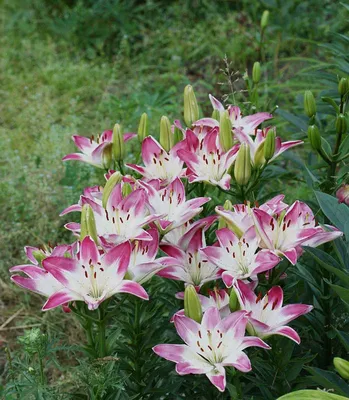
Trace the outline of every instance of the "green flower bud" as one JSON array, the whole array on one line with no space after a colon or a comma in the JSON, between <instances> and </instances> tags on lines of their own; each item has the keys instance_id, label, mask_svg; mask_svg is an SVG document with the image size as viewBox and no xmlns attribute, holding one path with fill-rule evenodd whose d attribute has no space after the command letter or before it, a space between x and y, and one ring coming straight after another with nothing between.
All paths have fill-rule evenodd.
<instances>
[{"instance_id":1,"label":"green flower bud","mask_svg":"<svg viewBox=\"0 0 349 400\"><path fill-rule=\"evenodd\" d=\"M349 82L347 78L341 78L338 85L338 91L341 96L344 96L349 90Z\"/></svg>"},{"instance_id":2,"label":"green flower bud","mask_svg":"<svg viewBox=\"0 0 349 400\"><path fill-rule=\"evenodd\" d=\"M122 196L125 197L126 197L130 194L131 194L133 190L132 189L132 185L131 187L130 183L126 182L126 184L125 182L122 188Z\"/></svg>"},{"instance_id":3,"label":"green flower bud","mask_svg":"<svg viewBox=\"0 0 349 400\"><path fill-rule=\"evenodd\" d=\"M270 14L268 10L265 10L262 15L260 23L261 29L263 30L267 27L269 19L269 14Z\"/></svg>"},{"instance_id":4,"label":"green flower bud","mask_svg":"<svg viewBox=\"0 0 349 400\"><path fill-rule=\"evenodd\" d=\"M106 208L107 202L111 193L116 185L121 182L122 178L121 172L117 171L116 172L112 174L106 183L103 190L102 199L102 205L105 209Z\"/></svg>"},{"instance_id":5,"label":"green flower bud","mask_svg":"<svg viewBox=\"0 0 349 400\"><path fill-rule=\"evenodd\" d=\"M254 84L258 84L260 82L261 74L261 69L260 64L259 62L255 62L253 66L252 73L252 79Z\"/></svg>"},{"instance_id":6,"label":"green flower bud","mask_svg":"<svg viewBox=\"0 0 349 400\"><path fill-rule=\"evenodd\" d=\"M314 117L316 113L316 106L315 99L311 91L307 90L304 94L304 106L305 114L310 118Z\"/></svg>"},{"instance_id":7,"label":"green flower bud","mask_svg":"<svg viewBox=\"0 0 349 400\"><path fill-rule=\"evenodd\" d=\"M147 137L149 134L149 124L148 117L146 113L143 113L141 116L140 121L138 127L137 133L139 142L142 143L146 136Z\"/></svg>"},{"instance_id":8,"label":"green flower bud","mask_svg":"<svg viewBox=\"0 0 349 400\"><path fill-rule=\"evenodd\" d=\"M33 257L37 260L40 265L42 261L47 257L42 251L38 250L34 250L32 253Z\"/></svg>"},{"instance_id":9,"label":"green flower bud","mask_svg":"<svg viewBox=\"0 0 349 400\"><path fill-rule=\"evenodd\" d=\"M113 154L112 145L108 145L103 149L102 158L103 162L103 166L105 169L109 169L111 167L113 159Z\"/></svg>"},{"instance_id":10,"label":"green flower bud","mask_svg":"<svg viewBox=\"0 0 349 400\"><path fill-rule=\"evenodd\" d=\"M199 298L194 286L193 285L189 285L185 287L184 298L184 311L186 316L194 320L199 323L201 323L202 317L202 306L200 302Z\"/></svg>"},{"instance_id":11,"label":"green flower bud","mask_svg":"<svg viewBox=\"0 0 349 400\"><path fill-rule=\"evenodd\" d=\"M336 119L336 121L335 125L337 134L345 134L347 130L347 123L346 116L342 114L339 114Z\"/></svg>"},{"instance_id":12,"label":"green flower bud","mask_svg":"<svg viewBox=\"0 0 349 400\"><path fill-rule=\"evenodd\" d=\"M229 307L231 312L233 312L239 310L240 305L239 304L238 298L234 289L232 289L230 294L229 301Z\"/></svg>"},{"instance_id":13,"label":"green flower bud","mask_svg":"<svg viewBox=\"0 0 349 400\"><path fill-rule=\"evenodd\" d=\"M316 125L312 125L308 127L308 131L307 132L309 141L313 150L318 151L320 151L322 147L321 138L321 136L318 128Z\"/></svg>"},{"instance_id":14,"label":"green flower bud","mask_svg":"<svg viewBox=\"0 0 349 400\"><path fill-rule=\"evenodd\" d=\"M242 143L238 152L235 163L234 170L234 176L237 183L241 186L247 185L251 176L251 168L250 151L249 147L246 143Z\"/></svg>"},{"instance_id":15,"label":"green flower bud","mask_svg":"<svg viewBox=\"0 0 349 400\"><path fill-rule=\"evenodd\" d=\"M341 377L345 379L349 379L349 361L343 359L338 357L336 357L333 359L333 363L336 370L340 375Z\"/></svg>"},{"instance_id":16,"label":"green flower bud","mask_svg":"<svg viewBox=\"0 0 349 400\"><path fill-rule=\"evenodd\" d=\"M212 118L218 121L220 120L220 114L219 110L215 109L214 109L212 113Z\"/></svg>"},{"instance_id":17,"label":"green flower bud","mask_svg":"<svg viewBox=\"0 0 349 400\"><path fill-rule=\"evenodd\" d=\"M174 145L183 140L183 132L178 127L174 126L173 140L174 144Z\"/></svg>"},{"instance_id":18,"label":"green flower bud","mask_svg":"<svg viewBox=\"0 0 349 400\"><path fill-rule=\"evenodd\" d=\"M224 218L223 217L219 217L218 222L218 229L220 229L228 227L228 225ZM223 206L224 209L230 211L233 209L233 206L230 200L226 200Z\"/></svg>"},{"instance_id":19,"label":"green flower bud","mask_svg":"<svg viewBox=\"0 0 349 400\"><path fill-rule=\"evenodd\" d=\"M266 138L264 144L264 157L267 162L274 156L275 152L275 144L276 134L274 129L270 129L267 133Z\"/></svg>"},{"instance_id":20,"label":"green flower bud","mask_svg":"<svg viewBox=\"0 0 349 400\"><path fill-rule=\"evenodd\" d=\"M81 213L81 227L80 240L83 240L86 236L90 236L94 241L97 245L98 241L95 220L93 211L90 205L89 204L85 204L82 208Z\"/></svg>"},{"instance_id":21,"label":"green flower bud","mask_svg":"<svg viewBox=\"0 0 349 400\"><path fill-rule=\"evenodd\" d=\"M220 143L224 152L228 151L232 148L233 144L232 124L229 115L228 111L225 111L220 113L220 124L219 137Z\"/></svg>"},{"instance_id":22,"label":"green flower bud","mask_svg":"<svg viewBox=\"0 0 349 400\"><path fill-rule=\"evenodd\" d=\"M193 122L197 121L199 118L199 110L195 94L193 89L191 85L187 85L184 90L184 120L187 126L192 126Z\"/></svg>"},{"instance_id":23,"label":"green flower bud","mask_svg":"<svg viewBox=\"0 0 349 400\"><path fill-rule=\"evenodd\" d=\"M123 160L125 156L125 146L122 132L121 127L119 124L115 124L113 131L113 139L112 137L113 145L113 153L114 159L118 162L124 161Z\"/></svg>"},{"instance_id":24,"label":"green flower bud","mask_svg":"<svg viewBox=\"0 0 349 400\"><path fill-rule=\"evenodd\" d=\"M258 168L264 165L266 161L264 155L264 151L265 141L261 143L256 150L253 161L254 166L257 168Z\"/></svg>"},{"instance_id":25,"label":"green flower bud","mask_svg":"<svg viewBox=\"0 0 349 400\"><path fill-rule=\"evenodd\" d=\"M173 135L171 131L171 125L169 120L166 116L162 116L161 118L160 125L160 143L163 148L168 152L173 146Z\"/></svg>"}]
</instances>

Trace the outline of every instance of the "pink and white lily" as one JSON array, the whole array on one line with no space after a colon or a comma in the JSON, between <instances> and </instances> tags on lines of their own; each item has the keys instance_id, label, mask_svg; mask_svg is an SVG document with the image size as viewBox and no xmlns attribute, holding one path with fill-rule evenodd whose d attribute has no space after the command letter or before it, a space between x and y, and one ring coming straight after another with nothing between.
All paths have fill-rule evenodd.
<instances>
[{"instance_id":1,"label":"pink and white lily","mask_svg":"<svg viewBox=\"0 0 349 400\"><path fill-rule=\"evenodd\" d=\"M257 279L257 274L267 271L275 267L282 259L270 250L263 250L257 251L259 244L259 238L256 234L254 227L250 227L240 239L228 228L224 228L216 231L216 233L220 246L209 246L200 250L206 255L208 260L223 270L222 279L227 287L231 287L233 283L234 278L244 280L248 278L255 280Z\"/></svg>"},{"instance_id":2,"label":"pink and white lily","mask_svg":"<svg viewBox=\"0 0 349 400\"><path fill-rule=\"evenodd\" d=\"M342 232L336 231L326 232L323 228L315 226L315 218L310 208L304 203L297 201L289 207L284 215L282 214L277 218L271 216L266 212L260 209L253 209L253 217L257 233L261 238L260 247L269 249L275 252L279 255L285 256L294 266L301 251L300 245L315 246L333 240L342 235Z\"/></svg>"},{"instance_id":3,"label":"pink and white lily","mask_svg":"<svg viewBox=\"0 0 349 400\"><path fill-rule=\"evenodd\" d=\"M62 287L51 295L43 307L43 310L48 310L71 301L84 301L90 310L97 309L101 302L117 293L129 293L141 298L147 300L148 296L144 289L138 283L128 280L123 280L130 262L131 250L131 246L130 242L125 242L113 248L105 254L101 255L94 241L88 236L83 239L79 250L74 258L56 257L48 257L43 262L43 268L56 279L56 280Z\"/></svg>"},{"instance_id":4,"label":"pink and white lily","mask_svg":"<svg viewBox=\"0 0 349 400\"><path fill-rule=\"evenodd\" d=\"M283 292L280 286L272 287L264 297L255 295L248 285L241 281L235 281L233 286L238 298L241 308L250 313L250 318L247 327L249 333L264 339L272 335L281 335L289 338L298 344L300 343L300 338L297 332L292 328L286 325L291 321L311 311L314 306L302 304L290 304L283 307Z\"/></svg>"},{"instance_id":5,"label":"pink and white lily","mask_svg":"<svg viewBox=\"0 0 349 400\"><path fill-rule=\"evenodd\" d=\"M239 147L238 145L233 146L228 152L223 152L219 142L219 129L212 129L201 139L196 136L194 132L188 129L186 132L186 137L185 141L188 147L180 149L177 153L180 158L186 163L187 167L186 175L190 182L206 182L215 186L219 186L225 190L229 190L231 177L228 171L235 160Z\"/></svg>"},{"instance_id":6,"label":"pink and white lily","mask_svg":"<svg viewBox=\"0 0 349 400\"><path fill-rule=\"evenodd\" d=\"M177 143L169 152L165 151L164 149L156 139L151 136L147 136L142 143L142 158L145 166L144 167L134 164L125 164L130 168L141 174L146 180L159 179L161 180L163 184L169 184L174 178L182 176L184 172L183 166L183 162L177 155L178 150L184 146L182 142Z\"/></svg>"},{"instance_id":7,"label":"pink and white lily","mask_svg":"<svg viewBox=\"0 0 349 400\"><path fill-rule=\"evenodd\" d=\"M211 307L204 314L201 324L199 324L193 320L184 316L176 315L174 318L174 322L177 332L186 344L161 344L154 347L153 350L156 354L168 360L176 363L176 372L181 375L192 374L205 374L210 381L219 391L224 392L226 385L225 366L232 366L243 372L248 372L252 369L250 361L248 357L242 350L252 346L270 349L268 345L259 338L255 337L245 337L245 331L249 316L245 311L238 311L221 320L217 307Z\"/></svg>"},{"instance_id":8,"label":"pink and white lily","mask_svg":"<svg viewBox=\"0 0 349 400\"><path fill-rule=\"evenodd\" d=\"M73 135L72 138L75 144L82 153L75 153L69 154L62 158L63 161L74 160L82 161L100 168L108 169L110 166L110 159L112 142L113 132L112 130L105 130L101 136L97 136L96 141L93 135L89 138L83 136ZM133 133L124 133L124 141L126 142L137 135Z\"/></svg>"},{"instance_id":9,"label":"pink and white lily","mask_svg":"<svg viewBox=\"0 0 349 400\"><path fill-rule=\"evenodd\" d=\"M203 226L192 234L190 231L183 237L180 243L181 247L169 244L160 244L161 251L162 250L169 256L161 258L158 261L165 267L157 274L160 276L171 279L180 280L186 283L199 287L205 283L220 278L221 272L220 268L208 261L207 257L199 250L207 245L206 243Z\"/></svg>"},{"instance_id":10,"label":"pink and white lily","mask_svg":"<svg viewBox=\"0 0 349 400\"><path fill-rule=\"evenodd\" d=\"M162 215L156 222L162 234L166 234L171 230L179 227L190 220L202 211L202 207L200 207L211 199L207 197L199 197L186 201L184 185L179 178L175 178L169 185L162 189L160 187L161 183L160 180L154 180L150 183L138 181L141 187L145 188L147 195L147 202L150 213L156 213Z\"/></svg>"},{"instance_id":11,"label":"pink and white lily","mask_svg":"<svg viewBox=\"0 0 349 400\"><path fill-rule=\"evenodd\" d=\"M159 235L158 230L154 228L147 231L147 233L153 238L150 240L137 240L133 241L132 246L132 251L131 255L130 262L126 276L130 279L141 284L142 284L149 280L149 279L163 268L161 264L155 261L158 252L159 246Z\"/></svg>"}]
</instances>

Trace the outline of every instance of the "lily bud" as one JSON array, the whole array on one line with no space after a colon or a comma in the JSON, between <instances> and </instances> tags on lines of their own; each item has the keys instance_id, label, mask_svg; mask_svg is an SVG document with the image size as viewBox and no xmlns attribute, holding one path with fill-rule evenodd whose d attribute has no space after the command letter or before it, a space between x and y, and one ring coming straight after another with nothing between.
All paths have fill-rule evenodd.
<instances>
[{"instance_id":1,"label":"lily bud","mask_svg":"<svg viewBox=\"0 0 349 400\"><path fill-rule=\"evenodd\" d=\"M269 14L270 14L268 10L265 10L262 15L260 25L262 30L263 30L267 27L269 19Z\"/></svg>"},{"instance_id":2,"label":"lily bud","mask_svg":"<svg viewBox=\"0 0 349 400\"><path fill-rule=\"evenodd\" d=\"M338 91L341 96L344 96L349 90L349 82L347 78L341 78L338 85Z\"/></svg>"},{"instance_id":3,"label":"lily bud","mask_svg":"<svg viewBox=\"0 0 349 400\"><path fill-rule=\"evenodd\" d=\"M311 91L307 90L304 94L304 106L305 114L310 118L314 117L314 116L316 113L316 106L315 99Z\"/></svg>"},{"instance_id":4,"label":"lily bud","mask_svg":"<svg viewBox=\"0 0 349 400\"><path fill-rule=\"evenodd\" d=\"M341 377L345 379L349 379L349 361L343 359L338 357L336 357L333 359L333 363L336 370L340 375Z\"/></svg>"},{"instance_id":5,"label":"lily bud","mask_svg":"<svg viewBox=\"0 0 349 400\"><path fill-rule=\"evenodd\" d=\"M111 166L113 158L113 154L112 145L108 145L103 149L102 156L102 160L103 166L105 169L109 169Z\"/></svg>"},{"instance_id":6,"label":"lily bud","mask_svg":"<svg viewBox=\"0 0 349 400\"><path fill-rule=\"evenodd\" d=\"M264 157L267 162L274 156L275 152L275 144L276 134L274 129L270 129L267 133L266 138L264 144Z\"/></svg>"},{"instance_id":7,"label":"lily bud","mask_svg":"<svg viewBox=\"0 0 349 400\"><path fill-rule=\"evenodd\" d=\"M220 120L220 111L216 109L214 109L212 113L212 118L218 121Z\"/></svg>"},{"instance_id":8,"label":"lily bud","mask_svg":"<svg viewBox=\"0 0 349 400\"><path fill-rule=\"evenodd\" d=\"M169 120L166 116L162 116L161 118L160 125L160 143L164 150L168 152L173 146L173 135L171 131L171 125Z\"/></svg>"},{"instance_id":9,"label":"lily bud","mask_svg":"<svg viewBox=\"0 0 349 400\"><path fill-rule=\"evenodd\" d=\"M347 130L347 121L345 115L341 114L339 114L336 119L336 121L335 125L337 134L345 134Z\"/></svg>"},{"instance_id":10,"label":"lily bud","mask_svg":"<svg viewBox=\"0 0 349 400\"><path fill-rule=\"evenodd\" d=\"M220 113L220 123L219 138L221 146L224 152L226 152L232 148L233 144L232 124L229 115L228 111L225 111Z\"/></svg>"},{"instance_id":11,"label":"lily bud","mask_svg":"<svg viewBox=\"0 0 349 400\"><path fill-rule=\"evenodd\" d=\"M102 205L105 209L106 208L107 202L111 193L116 185L121 182L122 178L122 176L120 172L119 171L115 171L110 177L106 183L103 190L102 199Z\"/></svg>"},{"instance_id":12,"label":"lily bud","mask_svg":"<svg viewBox=\"0 0 349 400\"><path fill-rule=\"evenodd\" d=\"M123 198L128 196L128 195L132 193L133 190L131 185L129 185L131 184L127 182L123 184L122 190L122 194Z\"/></svg>"},{"instance_id":13,"label":"lily bud","mask_svg":"<svg viewBox=\"0 0 349 400\"><path fill-rule=\"evenodd\" d=\"M312 125L308 127L308 133L307 131L309 141L313 150L318 151L320 151L322 147L321 140L321 136L318 128L316 125Z\"/></svg>"},{"instance_id":14,"label":"lily bud","mask_svg":"<svg viewBox=\"0 0 349 400\"><path fill-rule=\"evenodd\" d=\"M113 136L112 140L113 144L113 155L116 161L120 162L123 161L125 154L125 148L124 141L121 129L121 127L119 124L115 124L113 131Z\"/></svg>"},{"instance_id":15,"label":"lily bud","mask_svg":"<svg viewBox=\"0 0 349 400\"><path fill-rule=\"evenodd\" d=\"M174 145L183 140L183 133L178 127L174 126L173 140L174 144Z\"/></svg>"},{"instance_id":16,"label":"lily bud","mask_svg":"<svg viewBox=\"0 0 349 400\"><path fill-rule=\"evenodd\" d=\"M42 261L47 257L42 251L38 250L34 250L32 253L33 257L36 259L39 264L41 264Z\"/></svg>"},{"instance_id":17,"label":"lily bud","mask_svg":"<svg viewBox=\"0 0 349 400\"><path fill-rule=\"evenodd\" d=\"M81 227L80 240L82 241L86 236L90 236L94 241L97 245L98 241L96 226L93 210L89 204L85 204L82 208L81 213Z\"/></svg>"},{"instance_id":18,"label":"lily bud","mask_svg":"<svg viewBox=\"0 0 349 400\"><path fill-rule=\"evenodd\" d=\"M199 323L201 323L202 317L202 306L200 302L199 298L194 286L193 285L189 285L185 287L184 298L184 311L186 316L194 320Z\"/></svg>"},{"instance_id":19,"label":"lily bud","mask_svg":"<svg viewBox=\"0 0 349 400\"><path fill-rule=\"evenodd\" d=\"M229 307L231 312L233 312L239 310L239 306L240 307L237 295L234 289L232 289L230 294L229 301Z\"/></svg>"},{"instance_id":20,"label":"lily bud","mask_svg":"<svg viewBox=\"0 0 349 400\"><path fill-rule=\"evenodd\" d=\"M140 121L138 127L137 133L139 142L142 143L146 136L147 137L149 134L149 124L148 117L146 113L143 113L141 116Z\"/></svg>"},{"instance_id":21,"label":"lily bud","mask_svg":"<svg viewBox=\"0 0 349 400\"><path fill-rule=\"evenodd\" d=\"M228 227L228 223L223 219L225 218L219 217L218 222L218 229L220 229ZM233 206L230 200L226 200L223 206L224 210L231 211L233 208Z\"/></svg>"},{"instance_id":22,"label":"lily bud","mask_svg":"<svg viewBox=\"0 0 349 400\"><path fill-rule=\"evenodd\" d=\"M251 168L250 151L249 147L246 143L242 143L238 152L235 163L234 168L234 176L237 183L241 186L245 185L248 183L251 176Z\"/></svg>"},{"instance_id":23,"label":"lily bud","mask_svg":"<svg viewBox=\"0 0 349 400\"><path fill-rule=\"evenodd\" d=\"M264 165L266 161L264 155L264 151L265 141L263 141L258 147L256 151L254 156L253 163L256 168L258 168Z\"/></svg>"},{"instance_id":24,"label":"lily bud","mask_svg":"<svg viewBox=\"0 0 349 400\"><path fill-rule=\"evenodd\" d=\"M258 84L260 82L261 74L261 69L260 64L259 62L255 62L253 66L252 73L252 79L254 84Z\"/></svg>"},{"instance_id":25,"label":"lily bud","mask_svg":"<svg viewBox=\"0 0 349 400\"><path fill-rule=\"evenodd\" d=\"M184 90L184 120L187 126L192 126L193 122L197 121L199 118L199 110L195 94L193 89L191 85L187 85Z\"/></svg>"}]
</instances>

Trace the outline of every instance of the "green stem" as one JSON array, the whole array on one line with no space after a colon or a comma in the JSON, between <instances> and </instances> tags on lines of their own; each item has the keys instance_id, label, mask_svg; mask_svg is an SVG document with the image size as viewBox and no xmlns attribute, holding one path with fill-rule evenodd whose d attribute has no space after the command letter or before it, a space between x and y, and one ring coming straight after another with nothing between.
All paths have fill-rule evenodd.
<instances>
[{"instance_id":1,"label":"green stem","mask_svg":"<svg viewBox=\"0 0 349 400\"><path fill-rule=\"evenodd\" d=\"M101 306L98 308L99 320L98 326L99 328L99 333L98 337L99 343L99 357L102 358L106 356L106 322L104 316L104 312Z\"/></svg>"},{"instance_id":2,"label":"green stem","mask_svg":"<svg viewBox=\"0 0 349 400\"><path fill-rule=\"evenodd\" d=\"M45 380L44 369L43 362L42 358L40 354L38 354L39 363L40 377L40 381L42 386L46 385L45 384Z\"/></svg>"}]
</instances>

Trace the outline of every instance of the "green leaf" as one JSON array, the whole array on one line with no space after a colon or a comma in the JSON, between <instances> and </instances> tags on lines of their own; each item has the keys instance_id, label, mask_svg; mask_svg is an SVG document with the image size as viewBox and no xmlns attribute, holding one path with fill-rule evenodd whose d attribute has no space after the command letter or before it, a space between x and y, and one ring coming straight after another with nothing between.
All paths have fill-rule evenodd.
<instances>
[{"instance_id":1,"label":"green leaf","mask_svg":"<svg viewBox=\"0 0 349 400\"><path fill-rule=\"evenodd\" d=\"M302 131L306 132L308 127L308 126L306 121L290 113L281 109L276 110L276 114L280 115L283 118Z\"/></svg>"},{"instance_id":2,"label":"green leaf","mask_svg":"<svg viewBox=\"0 0 349 400\"><path fill-rule=\"evenodd\" d=\"M339 113L339 107L333 99L329 97L321 97L322 101L323 101L331 105L332 105L332 106L336 112L337 113Z\"/></svg>"},{"instance_id":3,"label":"green leaf","mask_svg":"<svg viewBox=\"0 0 349 400\"><path fill-rule=\"evenodd\" d=\"M333 284L327 280L325 280L337 294L341 299L344 302L349 306L349 289L343 287L338 285Z\"/></svg>"},{"instance_id":4,"label":"green leaf","mask_svg":"<svg viewBox=\"0 0 349 400\"><path fill-rule=\"evenodd\" d=\"M336 198L327 194L315 190L315 194L319 204L323 212L332 223L345 234L347 239L349 238L349 207L344 204L338 202Z\"/></svg>"},{"instance_id":5,"label":"green leaf","mask_svg":"<svg viewBox=\"0 0 349 400\"><path fill-rule=\"evenodd\" d=\"M306 246L302 247L317 261L319 265L320 265L327 270L333 273L340 279L349 287L349 274L341 269L341 267L333 257L323 251L319 249Z\"/></svg>"},{"instance_id":6,"label":"green leaf","mask_svg":"<svg viewBox=\"0 0 349 400\"><path fill-rule=\"evenodd\" d=\"M290 393L278 398L277 400L344 400L348 398L319 390L301 390L291 393Z\"/></svg>"},{"instance_id":7,"label":"green leaf","mask_svg":"<svg viewBox=\"0 0 349 400\"><path fill-rule=\"evenodd\" d=\"M337 392L341 395L348 396L349 394L349 385L341 378L336 373L328 371L313 367L304 368L312 374L312 379L314 382L327 389L332 389Z\"/></svg>"},{"instance_id":8,"label":"green leaf","mask_svg":"<svg viewBox=\"0 0 349 400\"><path fill-rule=\"evenodd\" d=\"M336 332L343 345L349 353L349 334L346 332L341 331L337 330L336 331Z\"/></svg>"}]
</instances>

